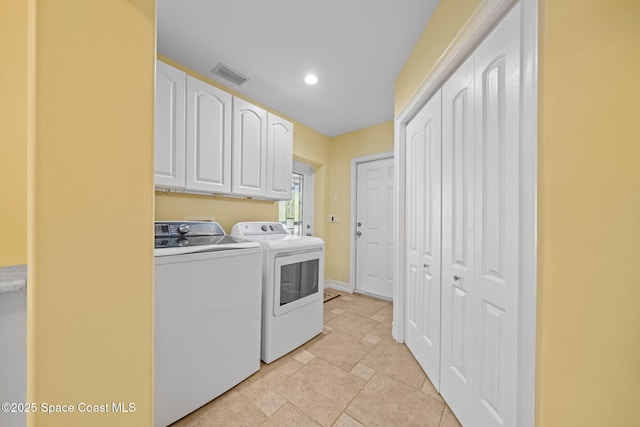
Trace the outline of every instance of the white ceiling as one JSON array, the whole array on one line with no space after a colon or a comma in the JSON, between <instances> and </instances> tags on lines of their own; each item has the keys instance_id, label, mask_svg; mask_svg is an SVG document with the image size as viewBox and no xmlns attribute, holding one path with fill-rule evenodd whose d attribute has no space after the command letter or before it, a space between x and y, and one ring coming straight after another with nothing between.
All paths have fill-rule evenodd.
<instances>
[{"instance_id":1,"label":"white ceiling","mask_svg":"<svg viewBox=\"0 0 640 427\"><path fill-rule=\"evenodd\" d=\"M434 10L437 0L157 0L158 52L193 70L217 80L224 85L328 136L335 136L392 120L394 82ZM236 86L211 74L211 70L220 62L249 78L242 86ZM307 86L302 80L307 72L316 72L321 80L316 86Z\"/></svg>"}]
</instances>

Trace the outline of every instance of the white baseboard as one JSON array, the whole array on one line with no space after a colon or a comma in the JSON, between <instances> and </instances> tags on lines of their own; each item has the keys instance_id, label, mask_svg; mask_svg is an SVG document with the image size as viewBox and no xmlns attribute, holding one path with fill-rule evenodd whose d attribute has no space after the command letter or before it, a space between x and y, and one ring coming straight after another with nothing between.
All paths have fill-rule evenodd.
<instances>
[{"instance_id":1,"label":"white baseboard","mask_svg":"<svg viewBox=\"0 0 640 427\"><path fill-rule=\"evenodd\" d=\"M352 290L350 284L342 282L331 280L326 280L324 286L325 284L325 288L329 288L341 291L343 292L352 293Z\"/></svg>"}]
</instances>

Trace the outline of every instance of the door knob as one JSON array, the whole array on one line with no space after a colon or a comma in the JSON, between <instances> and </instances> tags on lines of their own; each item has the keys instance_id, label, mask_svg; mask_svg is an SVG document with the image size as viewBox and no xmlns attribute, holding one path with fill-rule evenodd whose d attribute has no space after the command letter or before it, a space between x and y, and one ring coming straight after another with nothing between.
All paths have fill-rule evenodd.
<instances>
[{"instance_id":1,"label":"door knob","mask_svg":"<svg viewBox=\"0 0 640 427\"><path fill-rule=\"evenodd\" d=\"M456 275L453 276L454 281L460 281L462 278Z\"/></svg>"},{"instance_id":2,"label":"door knob","mask_svg":"<svg viewBox=\"0 0 640 427\"><path fill-rule=\"evenodd\" d=\"M425 263L424 265L423 263L423 267L425 268L429 268L429 265Z\"/></svg>"},{"instance_id":3,"label":"door knob","mask_svg":"<svg viewBox=\"0 0 640 427\"><path fill-rule=\"evenodd\" d=\"M362 234L362 232L358 231L354 234L356 234L356 236L360 237Z\"/></svg>"}]
</instances>

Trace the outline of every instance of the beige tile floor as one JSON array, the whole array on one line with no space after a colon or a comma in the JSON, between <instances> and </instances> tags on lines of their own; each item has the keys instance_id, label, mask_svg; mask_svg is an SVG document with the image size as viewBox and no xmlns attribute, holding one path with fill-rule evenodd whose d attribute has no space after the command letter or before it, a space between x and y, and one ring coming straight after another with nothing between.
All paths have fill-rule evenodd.
<instances>
[{"instance_id":1,"label":"beige tile floor","mask_svg":"<svg viewBox=\"0 0 640 427\"><path fill-rule=\"evenodd\" d=\"M255 426L322 426L348 427L355 426L450 427L461 426L457 420L417 363L405 345L396 343L391 336L392 308L391 303L366 296L345 294L324 304L324 332L308 343L270 364L263 364L259 371L231 390L176 423L172 427Z\"/></svg>"}]
</instances>

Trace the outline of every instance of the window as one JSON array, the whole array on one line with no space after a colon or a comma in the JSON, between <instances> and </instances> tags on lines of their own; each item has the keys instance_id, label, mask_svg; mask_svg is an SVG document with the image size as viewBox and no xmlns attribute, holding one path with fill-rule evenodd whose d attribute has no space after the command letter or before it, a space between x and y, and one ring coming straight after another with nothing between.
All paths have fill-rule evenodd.
<instances>
[{"instance_id":1,"label":"window","mask_svg":"<svg viewBox=\"0 0 640 427\"><path fill-rule=\"evenodd\" d=\"M289 234L300 236L305 235L312 235L313 219L313 166L294 160L292 179L292 198L287 201L279 201L279 220L285 227Z\"/></svg>"}]
</instances>

